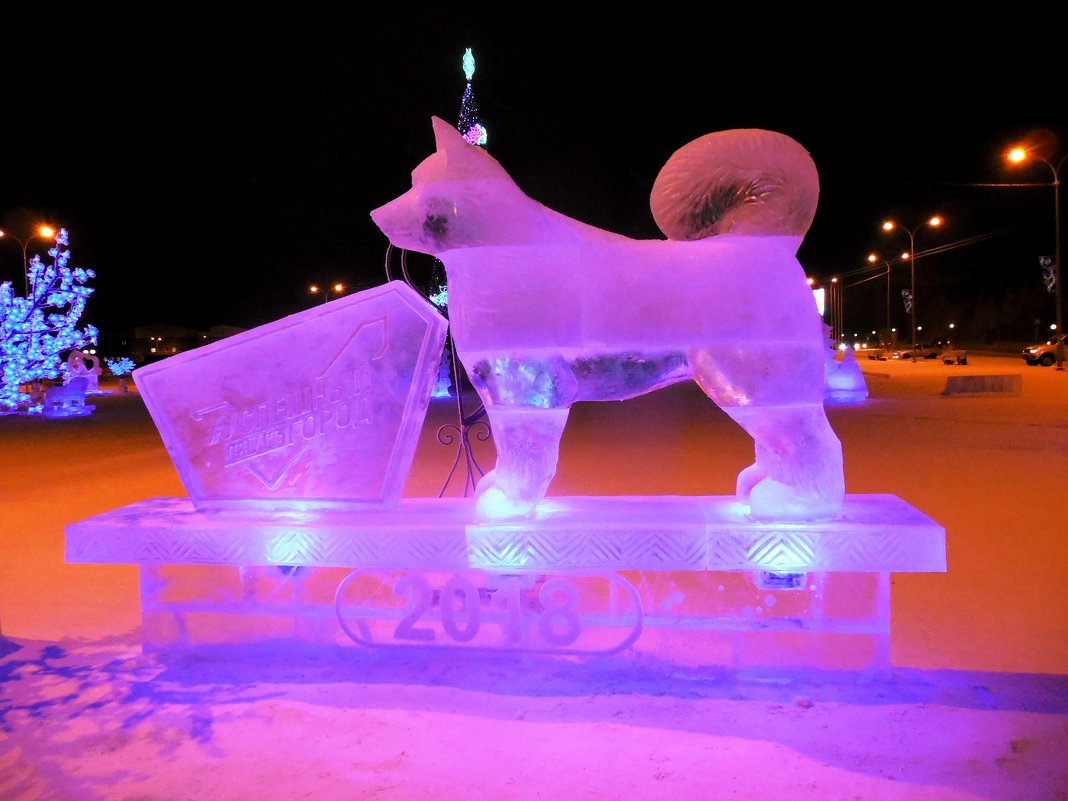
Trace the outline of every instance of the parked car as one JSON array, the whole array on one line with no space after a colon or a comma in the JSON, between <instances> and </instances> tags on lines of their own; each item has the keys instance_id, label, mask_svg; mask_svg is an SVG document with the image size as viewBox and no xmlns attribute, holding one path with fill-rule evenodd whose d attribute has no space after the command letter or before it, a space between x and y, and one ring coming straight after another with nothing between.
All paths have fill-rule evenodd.
<instances>
[{"instance_id":1,"label":"parked car","mask_svg":"<svg viewBox=\"0 0 1068 801\"><path fill-rule=\"evenodd\" d=\"M1051 366L1056 360L1056 350L1057 338L1054 337L1043 343L1028 346L1022 351L1022 356L1028 365ZM1068 334L1063 334L1060 338L1062 345L1068 347ZM1064 354L1068 356L1068 351Z\"/></svg>"},{"instance_id":2,"label":"parked car","mask_svg":"<svg viewBox=\"0 0 1068 801\"><path fill-rule=\"evenodd\" d=\"M922 343L924 344L915 344L910 348L904 348L893 351L891 358L896 359L910 359L914 358L935 359L939 357L943 351L943 347L940 343L932 344Z\"/></svg>"}]
</instances>

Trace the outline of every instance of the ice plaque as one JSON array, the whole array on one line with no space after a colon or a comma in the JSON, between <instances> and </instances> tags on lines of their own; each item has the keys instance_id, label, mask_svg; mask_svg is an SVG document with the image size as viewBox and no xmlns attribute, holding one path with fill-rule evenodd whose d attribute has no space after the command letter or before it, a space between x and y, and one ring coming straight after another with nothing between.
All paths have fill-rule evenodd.
<instances>
[{"instance_id":1,"label":"ice plaque","mask_svg":"<svg viewBox=\"0 0 1068 801\"><path fill-rule=\"evenodd\" d=\"M134 371L133 376L186 489L197 508L269 507L274 508L357 508L394 505L398 499L414 455L444 343L447 321L424 299L401 281L360 292Z\"/></svg>"}]
</instances>

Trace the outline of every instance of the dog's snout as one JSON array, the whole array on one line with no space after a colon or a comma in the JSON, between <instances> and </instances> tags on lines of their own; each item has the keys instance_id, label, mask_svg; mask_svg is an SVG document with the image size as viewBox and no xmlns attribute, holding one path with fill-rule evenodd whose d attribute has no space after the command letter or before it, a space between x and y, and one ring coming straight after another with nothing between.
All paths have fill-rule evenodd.
<instances>
[{"instance_id":1,"label":"dog's snout","mask_svg":"<svg viewBox=\"0 0 1068 801\"><path fill-rule=\"evenodd\" d=\"M370 216L378 228L388 235L388 230L390 226L390 221L393 215L391 208L398 202L395 200L387 203L371 211Z\"/></svg>"}]
</instances>

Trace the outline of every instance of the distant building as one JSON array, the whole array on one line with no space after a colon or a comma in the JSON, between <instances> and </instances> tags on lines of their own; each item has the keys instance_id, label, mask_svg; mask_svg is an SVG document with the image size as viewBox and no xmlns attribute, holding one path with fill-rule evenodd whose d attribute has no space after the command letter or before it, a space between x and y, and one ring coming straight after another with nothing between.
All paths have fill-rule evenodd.
<instances>
[{"instance_id":1,"label":"distant building","mask_svg":"<svg viewBox=\"0 0 1068 801\"><path fill-rule=\"evenodd\" d=\"M129 344L130 356L136 364L142 365L221 340L245 330L234 326L216 325L206 329L196 329L164 324L152 324L134 327L132 340Z\"/></svg>"}]
</instances>

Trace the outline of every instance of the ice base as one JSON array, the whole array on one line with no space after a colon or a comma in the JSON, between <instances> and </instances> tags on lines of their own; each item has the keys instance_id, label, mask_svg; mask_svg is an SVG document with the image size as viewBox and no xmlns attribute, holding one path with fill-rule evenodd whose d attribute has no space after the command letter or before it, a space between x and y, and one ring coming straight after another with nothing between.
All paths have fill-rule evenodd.
<instances>
[{"instance_id":1,"label":"ice base","mask_svg":"<svg viewBox=\"0 0 1068 801\"><path fill-rule=\"evenodd\" d=\"M66 527L66 558L69 563L168 563L455 570L473 568L508 572L610 570L782 570L848 572L942 572L946 570L944 528L894 495L847 495L841 517L824 522L756 522L747 516L748 507L731 496L568 497L547 499L539 505L535 519L503 523L474 523L474 499L404 499L392 510L349 511L312 508L264 515L253 510L199 510L186 498L155 498L113 510Z\"/></svg>"},{"instance_id":2,"label":"ice base","mask_svg":"<svg viewBox=\"0 0 1068 801\"><path fill-rule=\"evenodd\" d=\"M890 573L945 571L945 529L894 495L850 495L842 517L828 522L778 524L752 521L734 497L579 497L547 499L534 520L505 524L473 524L473 499L405 499L394 509L357 513L318 509L265 516L242 510L197 510L187 498L155 498L105 513L66 527L66 558L71 563L132 563L140 565L143 645L148 650L198 650L211 646L391 649L492 652L510 651L591 656L627 651L728 668L805 667L852 670L889 668Z\"/></svg>"}]
</instances>

